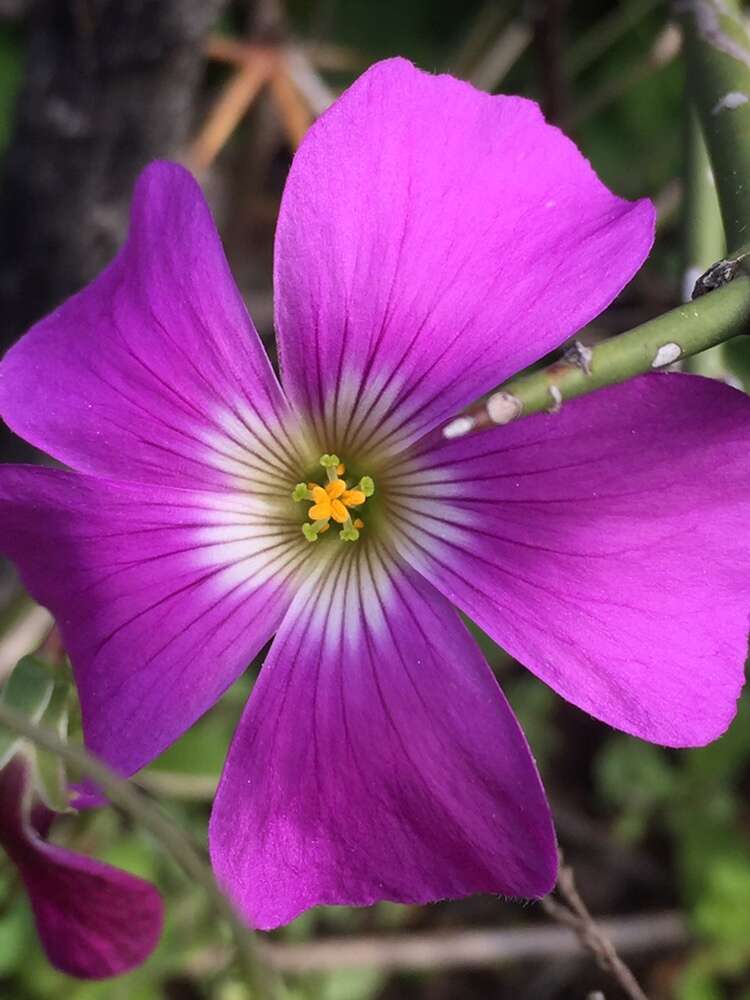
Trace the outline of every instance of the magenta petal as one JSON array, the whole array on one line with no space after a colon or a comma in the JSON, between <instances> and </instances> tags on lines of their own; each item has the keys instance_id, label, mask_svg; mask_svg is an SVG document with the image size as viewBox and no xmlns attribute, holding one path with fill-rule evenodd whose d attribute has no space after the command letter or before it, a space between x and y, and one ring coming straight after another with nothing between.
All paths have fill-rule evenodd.
<instances>
[{"instance_id":1,"label":"magenta petal","mask_svg":"<svg viewBox=\"0 0 750 1000\"><path fill-rule=\"evenodd\" d=\"M372 549L335 560L328 574L312 581L297 595L281 627L233 741L216 798L210 826L210 855L219 880L251 924L264 930L289 921L305 909L320 903L366 905L382 899L420 903L485 891L537 898L552 889L556 870L555 839L544 794L525 739L479 650L448 604L416 574Z\"/></svg>"},{"instance_id":2,"label":"magenta petal","mask_svg":"<svg viewBox=\"0 0 750 1000\"><path fill-rule=\"evenodd\" d=\"M270 464L284 464L288 443L277 426L286 404L230 273L211 216L196 182L176 164L155 163L143 172L135 192L129 240L114 262L94 282L34 327L7 355L0 366L0 416L21 436L77 470L121 478L191 487L221 485L240 459L253 474Z\"/></svg>"},{"instance_id":3,"label":"magenta petal","mask_svg":"<svg viewBox=\"0 0 750 1000\"><path fill-rule=\"evenodd\" d=\"M407 559L505 648L564 697L602 721L645 739L672 746L702 745L718 736L731 722L744 678L750 597L750 399L722 384L694 376L653 374L565 404L559 414L538 416L459 441L435 445L418 460L427 471L399 510L402 524L410 529L397 542Z\"/></svg>"},{"instance_id":4,"label":"magenta petal","mask_svg":"<svg viewBox=\"0 0 750 1000\"><path fill-rule=\"evenodd\" d=\"M87 746L119 770L129 774L144 765L189 727L240 674L278 626L290 599L290 578L304 550L304 541L293 526L284 530L267 523L264 508L250 496L113 483L61 470L0 466L0 549L15 561L30 592L56 616L76 674Z\"/></svg>"},{"instance_id":5,"label":"magenta petal","mask_svg":"<svg viewBox=\"0 0 750 1000\"><path fill-rule=\"evenodd\" d=\"M158 891L148 882L101 862L45 842L29 820L30 764L17 756L0 774L0 843L17 866L29 895L40 939L51 963L61 971L79 978L96 979L119 975L142 963L157 945L163 925L163 905Z\"/></svg>"},{"instance_id":6,"label":"magenta petal","mask_svg":"<svg viewBox=\"0 0 750 1000\"><path fill-rule=\"evenodd\" d=\"M395 447L411 440L553 348L605 308L639 268L652 244L654 213L650 202L629 203L611 195L570 140L545 122L536 104L522 98L487 95L449 76L432 76L397 58L374 66L311 128L295 158L285 190L278 224L275 263L278 326L284 388L297 405L320 418L338 450L360 451L386 439Z\"/></svg>"}]
</instances>

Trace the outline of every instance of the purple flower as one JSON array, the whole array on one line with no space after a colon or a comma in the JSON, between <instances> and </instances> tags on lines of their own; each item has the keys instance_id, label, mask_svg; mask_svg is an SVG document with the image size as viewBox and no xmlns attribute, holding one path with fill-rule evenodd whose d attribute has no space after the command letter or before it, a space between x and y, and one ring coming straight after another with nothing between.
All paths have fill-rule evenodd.
<instances>
[{"instance_id":1,"label":"purple flower","mask_svg":"<svg viewBox=\"0 0 750 1000\"><path fill-rule=\"evenodd\" d=\"M0 844L18 869L30 899L40 939L51 963L62 972L82 979L100 979L122 974L142 963L157 945L163 925L163 906L159 893L150 883L104 863L47 842L47 835L56 815L35 796L33 788L33 767L29 759L19 752L0 771Z\"/></svg>"},{"instance_id":2,"label":"purple flower","mask_svg":"<svg viewBox=\"0 0 750 1000\"><path fill-rule=\"evenodd\" d=\"M481 394L555 347L604 309L639 267L652 245L653 208L614 197L573 145L526 99L487 96L447 76L432 77L396 59L371 68L311 130L291 167L276 238L276 312L284 387L279 386L231 278L214 226L196 184L180 167L155 163L138 182L129 241L113 264L90 286L40 323L7 355L0 369L0 411L13 429L76 471L5 467L0 478L0 544L18 563L30 591L56 614L75 667L88 746L122 772L131 774L156 756L213 704L275 633L273 645L231 747L210 823L211 853L220 880L252 925L272 928L317 903L423 902L481 891L537 898L551 889L556 872L555 834L533 759L508 705L452 603L566 699L616 728L666 745L701 745L727 728L742 683L748 613L750 400L723 385L691 376L653 374L564 405L563 410L448 443L438 427Z\"/></svg>"}]
</instances>

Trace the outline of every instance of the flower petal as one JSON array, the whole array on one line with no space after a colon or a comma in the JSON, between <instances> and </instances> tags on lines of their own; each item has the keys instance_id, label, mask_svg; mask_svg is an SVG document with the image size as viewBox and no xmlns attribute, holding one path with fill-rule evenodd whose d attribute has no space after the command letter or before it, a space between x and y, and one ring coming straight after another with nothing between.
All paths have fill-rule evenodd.
<instances>
[{"instance_id":1,"label":"flower petal","mask_svg":"<svg viewBox=\"0 0 750 1000\"><path fill-rule=\"evenodd\" d=\"M298 473L295 448L281 424L287 408L267 358L232 279L211 216L196 182L176 164L155 163L144 171L135 191L129 240L114 262L89 286L35 326L7 355L0 366L0 416L21 436L77 470L121 478L189 487L222 485L229 474L261 481L267 474L293 483Z\"/></svg>"},{"instance_id":2,"label":"flower petal","mask_svg":"<svg viewBox=\"0 0 750 1000\"><path fill-rule=\"evenodd\" d=\"M570 140L544 120L536 104L517 97L490 96L448 76L430 76L398 58L372 66L310 130L294 160L284 194L277 232L275 262L277 316L284 387L291 400L316 418L321 441L345 456L379 445L397 449L556 346L605 308L641 265L652 244L654 213L650 202L629 203L611 195Z\"/></svg>"},{"instance_id":3,"label":"flower petal","mask_svg":"<svg viewBox=\"0 0 750 1000\"><path fill-rule=\"evenodd\" d=\"M0 549L15 561L30 592L56 616L73 664L80 696L87 745L120 771L131 774L171 743L220 697L275 631L289 603L292 577L307 549L297 525L280 522L260 502L243 495L117 484L64 471L6 466L0 468Z\"/></svg>"},{"instance_id":4,"label":"flower petal","mask_svg":"<svg viewBox=\"0 0 750 1000\"><path fill-rule=\"evenodd\" d=\"M210 848L217 877L251 924L264 929L283 924L316 903L366 905L382 899L419 903L484 891L537 898L551 889L556 871L555 839L544 794L525 739L479 650L448 604L414 572L360 542L299 591L285 619L234 738L216 798L210 826Z\"/></svg>"},{"instance_id":5,"label":"flower petal","mask_svg":"<svg viewBox=\"0 0 750 1000\"><path fill-rule=\"evenodd\" d=\"M158 891L150 883L104 863L45 842L29 818L30 765L23 757L15 757L0 773L0 843L18 868L30 898L40 939L51 963L62 972L84 979L100 979L125 973L145 961L157 945L163 925L163 904Z\"/></svg>"},{"instance_id":6,"label":"flower petal","mask_svg":"<svg viewBox=\"0 0 750 1000\"><path fill-rule=\"evenodd\" d=\"M397 508L402 532L397 543L403 555L501 645L568 700L599 719L642 738L672 746L702 745L721 734L731 721L743 680L750 601L750 399L724 385L694 376L652 374L565 404L560 414L540 415L453 443L428 444L417 463L422 471L403 474Z\"/></svg>"}]
</instances>

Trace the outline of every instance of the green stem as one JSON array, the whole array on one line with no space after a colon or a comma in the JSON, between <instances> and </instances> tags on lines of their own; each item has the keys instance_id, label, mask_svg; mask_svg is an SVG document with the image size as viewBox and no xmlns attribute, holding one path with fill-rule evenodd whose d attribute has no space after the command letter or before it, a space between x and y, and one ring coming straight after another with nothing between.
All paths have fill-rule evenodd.
<instances>
[{"instance_id":1,"label":"green stem","mask_svg":"<svg viewBox=\"0 0 750 1000\"><path fill-rule=\"evenodd\" d=\"M443 433L450 438L542 411L555 411L564 401L671 363L704 350L750 329L750 276L740 275L725 286L649 321L628 332L604 341L591 348L582 348L577 359L566 359L527 375L519 376L502 386L485 401L447 425Z\"/></svg>"},{"instance_id":2,"label":"green stem","mask_svg":"<svg viewBox=\"0 0 750 1000\"><path fill-rule=\"evenodd\" d=\"M729 251L736 256L750 241L750 39L736 4L731 0L682 0L676 7L684 33L688 84L691 97L699 113L714 173Z\"/></svg>"},{"instance_id":3,"label":"green stem","mask_svg":"<svg viewBox=\"0 0 750 1000\"><path fill-rule=\"evenodd\" d=\"M82 748L64 742L55 733L36 724L27 717L0 701L0 725L59 757L73 768L93 781L106 795L111 802L118 806L153 835L180 866L189 879L202 887L212 900L218 912L230 923L240 959L249 982L254 986L258 997L269 1000L279 995L278 987L274 976L259 959L256 946L251 933L240 920L217 886L212 874L190 838L134 787Z\"/></svg>"},{"instance_id":4,"label":"green stem","mask_svg":"<svg viewBox=\"0 0 750 1000\"><path fill-rule=\"evenodd\" d=\"M688 103L685 116L684 171L685 187L682 241L683 253L683 300L690 300L696 280L713 264L724 256L726 248L723 228L714 180L699 120L694 108Z\"/></svg>"},{"instance_id":5,"label":"green stem","mask_svg":"<svg viewBox=\"0 0 750 1000\"><path fill-rule=\"evenodd\" d=\"M713 174L697 113L691 104L687 101L684 128L684 160L683 169L685 190L682 235L683 262L682 301L690 300L696 281L713 264L724 256L726 250L724 233ZM687 359L684 366L685 370L711 377L723 378L726 373L723 343L713 348Z\"/></svg>"}]
</instances>

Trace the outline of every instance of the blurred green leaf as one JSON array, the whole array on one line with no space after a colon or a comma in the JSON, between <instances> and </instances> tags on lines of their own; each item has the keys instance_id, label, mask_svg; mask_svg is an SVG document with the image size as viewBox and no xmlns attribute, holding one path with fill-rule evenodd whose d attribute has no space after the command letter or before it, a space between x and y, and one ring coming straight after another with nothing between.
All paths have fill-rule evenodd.
<instances>
[{"instance_id":1,"label":"blurred green leaf","mask_svg":"<svg viewBox=\"0 0 750 1000\"><path fill-rule=\"evenodd\" d=\"M25 956L24 942L33 932L30 912L20 889L18 894L13 902L0 917L0 976L6 976L17 968Z\"/></svg>"},{"instance_id":2,"label":"blurred green leaf","mask_svg":"<svg viewBox=\"0 0 750 1000\"><path fill-rule=\"evenodd\" d=\"M557 701L557 696L553 690L525 671L521 676L513 678L504 685L505 693L517 717L539 766L542 771L554 753L558 750L560 743L560 734L552 723L553 715Z\"/></svg>"},{"instance_id":3,"label":"blurred green leaf","mask_svg":"<svg viewBox=\"0 0 750 1000\"><path fill-rule=\"evenodd\" d=\"M703 957L699 957L695 959L691 959L682 971L677 989L678 1000L725 1000L724 992L719 985L713 970L706 963Z\"/></svg>"},{"instance_id":4,"label":"blurred green leaf","mask_svg":"<svg viewBox=\"0 0 750 1000\"><path fill-rule=\"evenodd\" d=\"M54 676L50 668L42 661L31 655L20 660L10 675L0 692L0 700L10 708L36 722L40 720L51 699L54 686ZM7 763L21 741L17 735L0 730L0 767Z\"/></svg>"},{"instance_id":5,"label":"blurred green leaf","mask_svg":"<svg viewBox=\"0 0 750 1000\"><path fill-rule=\"evenodd\" d=\"M624 737L616 736L609 740L595 762L595 779L597 788L603 800L618 811L617 828L620 836L630 842L638 840L643 834L653 815L673 798L678 787L678 775L659 748Z\"/></svg>"},{"instance_id":6,"label":"blurred green leaf","mask_svg":"<svg viewBox=\"0 0 750 1000\"><path fill-rule=\"evenodd\" d=\"M35 785L38 793L49 808L57 812L65 812L69 807L69 794L66 767L59 757L37 746L34 751L35 763ZM41 720L42 725L52 730L63 740L67 739L68 715L70 690L66 680L58 680Z\"/></svg>"},{"instance_id":7,"label":"blurred green leaf","mask_svg":"<svg viewBox=\"0 0 750 1000\"><path fill-rule=\"evenodd\" d=\"M316 995L316 1000L371 1000L376 994L384 982L384 975L381 971L373 969L340 969L325 976L320 985Z\"/></svg>"},{"instance_id":8,"label":"blurred green leaf","mask_svg":"<svg viewBox=\"0 0 750 1000\"><path fill-rule=\"evenodd\" d=\"M750 699L743 697L738 703L736 717L727 731L718 739L707 746L680 752L685 768L691 780L699 780L714 788L718 782L733 783L747 766L750 759Z\"/></svg>"},{"instance_id":9,"label":"blurred green leaf","mask_svg":"<svg viewBox=\"0 0 750 1000\"><path fill-rule=\"evenodd\" d=\"M18 31L12 26L0 23L0 155L4 152L8 142L12 128L16 99L22 78L23 56L23 43Z\"/></svg>"},{"instance_id":10,"label":"blurred green leaf","mask_svg":"<svg viewBox=\"0 0 750 1000\"><path fill-rule=\"evenodd\" d=\"M703 937L710 940L713 954L723 971L730 973L742 971L750 955L750 855L728 857L706 858L707 870L704 893L694 908L692 922L697 932Z\"/></svg>"}]
</instances>

